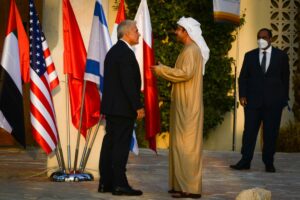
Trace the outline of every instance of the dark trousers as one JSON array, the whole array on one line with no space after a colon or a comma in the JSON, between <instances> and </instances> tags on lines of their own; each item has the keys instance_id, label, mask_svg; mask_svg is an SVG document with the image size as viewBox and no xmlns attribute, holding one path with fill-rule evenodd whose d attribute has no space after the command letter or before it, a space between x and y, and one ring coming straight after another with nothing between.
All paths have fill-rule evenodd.
<instances>
[{"instance_id":1,"label":"dark trousers","mask_svg":"<svg viewBox=\"0 0 300 200\"><path fill-rule=\"evenodd\" d=\"M107 187L115 187L119 186L121 187L125 187L129 186L126 175L126 164L127 164L130 147L131 140L134 126L134 119L130 118L115 116L106 116L106 133L103 140L100 156L99 171L100 169L100 184L103 184Z\"/></svg>"},{"instance_id":2,"label":"dark trousers","mask_svg":"<svg viewBox=\"0 0 300 200\"><path fill-rule=\"evenodd\" d=\"M274 156L276 147L276 141L278 136L280 125L282 111L281 107L270 108L266 107L254 108L249 108L246 106L244 110L245 117L245 121L244 130L242 141L242 147L241 151L242 155L242 161L248 163L252 160L258 133L261 123L263 123L263 145L262 158L265 165L273 164L274 160Z\"/></svg>"}]
</instances>

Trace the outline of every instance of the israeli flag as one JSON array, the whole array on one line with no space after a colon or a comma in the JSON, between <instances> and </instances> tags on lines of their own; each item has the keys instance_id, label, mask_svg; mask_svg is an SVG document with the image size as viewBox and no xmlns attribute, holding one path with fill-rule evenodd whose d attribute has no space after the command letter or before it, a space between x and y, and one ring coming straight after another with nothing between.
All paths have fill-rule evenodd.
<instances>
[{"instance_id":1,"label":"israeli flag","mask_svg":"<svg viewBox=\"0 0 300 200\"><path fill-rule=\"evenodd\" d=\"M139 150L136 136L135 129L135 128L134 128L131 141L130 147L130 151L134 153L136 155L140 154L139 153ZM136 123L135 126L136 127Z\"/></svg>"},{"instance_id":2,"label":"israeli flag","mask_svg":"<svg viewBox=\"0 0 300 200\"><path fill-rule=\"evenodd\" d=\"M96 83L100 88L100 95L102 96L103 89L104 71L104 60L106 55L108 51L112 45L105 16L102 5L101 0L96 0L94 13L91 32L90 35L89 45L87 57L86 68L84 79Z\"/></svg>"}]
</instances>

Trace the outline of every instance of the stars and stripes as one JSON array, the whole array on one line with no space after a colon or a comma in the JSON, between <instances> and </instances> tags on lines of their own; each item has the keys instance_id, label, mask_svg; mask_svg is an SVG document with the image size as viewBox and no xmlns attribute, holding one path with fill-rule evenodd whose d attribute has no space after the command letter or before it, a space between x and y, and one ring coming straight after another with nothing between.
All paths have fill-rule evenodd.
<instances>
[{"instance_id":1,"label":"stars and stripes","mask_svg":"<svg viewBox=\"0 0 300 200\"><path fill-rule=\"evenodd\" d=\"M36 38L37 41L40 41L37 47L40 48L42 47L43 53L42 55L38 54L37 56L44 56L44 58L46 66L46 70L49 78L50 88L52 90L59 85L59 81L57 73L55 69L55 66L52 59L50 50L49 49L46 39L40 25L40 23L37 17L35 8L34 7L33 1L29 1L32 2L29 4L30 8L30 16L34 16L35 15L37 20L36 23L36 28L30 26L30 32L34 30L36 30L36 32L40 34L39 37ZM33 24L34 20L34 19L30 17L30 24ZM31 36L30 34L30 40L34 39L33 38L32 34Z\"/></svg>"},{"instance_id":2,"label":"stars and stripes","mask_svg":"<svg viewBox=\"0 0 300 200\"><path fill-rule=\"evenodd\" d=\"M32 132L35 139L44 150L48 154L52 152L56 147L58 139L58 132L57 130L55 113L52 99L51 90L55 88L59 84L58 77L56 73L54 65L51 58L46 39L42 31L36 10L34 5L33 0L29 1L30 26L29 30L30 40L30 107L30 113L32 128Z\"/></svg>"}]
</instances>

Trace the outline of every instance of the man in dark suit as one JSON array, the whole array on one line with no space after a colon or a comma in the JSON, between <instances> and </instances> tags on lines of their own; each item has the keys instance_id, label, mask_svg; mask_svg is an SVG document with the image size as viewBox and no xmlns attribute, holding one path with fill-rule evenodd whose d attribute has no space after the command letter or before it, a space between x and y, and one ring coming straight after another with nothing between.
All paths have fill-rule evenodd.
<instances>
[{"instance_id":1,"label":"man in dark suit","mask_svg":"<svg viewBox=\"0 0 300 200\"><path fill-rule=\"evenodd\" d=\"M126 195L135 196L142 195L142 191L131 188L126 177L126 166L128 158L135 119L142 119L145 114L140 98L141 80L139 66L131 46L138 44L140 35L136 26L136 22L131 20L125 20L119 24L117 31L119 41L108 51L104 63L104 87L102 99L101 111L106 117L106 133L103 140L100 158L99 171L100 169L100 179L98 191L101 192L112 192L113 195Z\"/></svg>"},{"instance_id":2,"label":"man in dark suit","mask_svg":"<svg viewBox=\"0 0 300 200\"><path fill-rule=\"evenodd\" d=\"M274 162L275 146L279 131L282 112L283 108L286 106L289 99L289 66L287 54L281 50L271 46L272 37L272 33L269 29L263 28L257 33L258 44L259 48L250 51L245 54L244 60L239 79L239 97L240 103L244 108L245 120L241 151L242 157L238 163L229 167L236 170L250 169L251 161L252 160L258 133L261 123L263 124L263 142L262 159L265 165L265 172L275 172Z\"/></svg>"}]
</instances>

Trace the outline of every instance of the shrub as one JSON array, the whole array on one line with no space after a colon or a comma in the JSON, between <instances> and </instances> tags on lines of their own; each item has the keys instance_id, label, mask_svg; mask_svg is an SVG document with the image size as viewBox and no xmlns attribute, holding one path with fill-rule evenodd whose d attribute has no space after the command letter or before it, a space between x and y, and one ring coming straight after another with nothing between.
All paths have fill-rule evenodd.
<instances>
[{"instance_id":1,"label":"shrub","mask_svg":"<svg viewBox=\"0 0 300 200\"><path fill-rule=\"evenodd\" d=\"M234 78L231 65L234 60L227 55L232 43L236 39L233 33L237 28L234 24L215 23L213 17L213 1L209 0L152 0L148 1L148 5L151 19L154 41L155 59L160 62L169 66L174 66L177 57L183 45L176 42L174 31L178 20L182 16L195 18L200 22L204 37L210 49L210 58L206 66L206 73L204 77L204 92L203 96L204 100L204 136L207 136L209 130L214 128L222 122L224 118L224 114L232 110L234 103L233 88L234 82ZM169 131L170 92L172 84L158 77L159 99L161 106L161 116L162 132ZM140 1L134 0L126 0L127 8L127 15L129 19L134 19ZM242 18L240 26L244 22Z\"/></svg>"}]
</instances>

